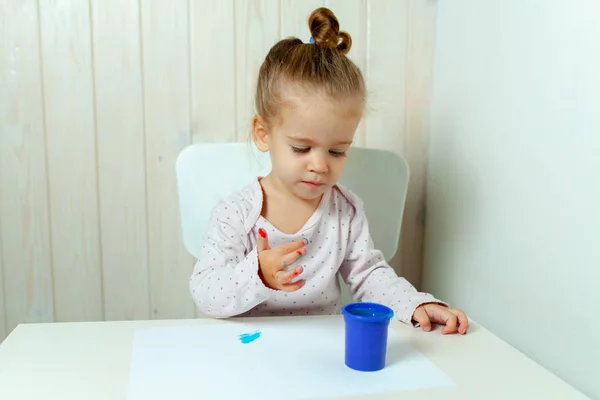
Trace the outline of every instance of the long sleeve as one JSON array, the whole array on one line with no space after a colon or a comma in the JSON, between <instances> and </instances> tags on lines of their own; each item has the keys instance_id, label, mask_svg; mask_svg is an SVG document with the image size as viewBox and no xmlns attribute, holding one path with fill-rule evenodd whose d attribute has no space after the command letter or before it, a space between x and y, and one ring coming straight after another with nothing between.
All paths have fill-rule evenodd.
<instances>
[{"instance_id":1,"label":"long sleeve","mask_svg":"<svg viewBox=\"0 0 600 400\"><path fill-rule=\"evenodd\" d=\"M193 269L193 273L189 282L189 289L196 305L201 312L209 316L220 318L225 318L243 314L269 298L274 291L264 285L258 274L259 267L258 256L256 248L249 248L250 244L239 212L236 212L235 205L220 203L213 211L207 232L204 239L202 251Z\"/></svg>"},{"instance_id":2,"label":"long sleeve","mask_svg":"<svg viewBox=\"0 0 600 400\"><path fill-rule=\"evenodd\" d=\"M387 306L394 310L395 318L409 325L416 326L411 320L415 310L419 305L427 303L437 303L443 305L448 305L438 300L430 294L417 291L405 278L399 277L386 261L381 251L374 248L367 221L362 204L359 204L351 220L348 247L347 253L341 267L340 271L344 280L349 286L351 296L357 301L376 302Z\"/></svg>"}]
</instances>

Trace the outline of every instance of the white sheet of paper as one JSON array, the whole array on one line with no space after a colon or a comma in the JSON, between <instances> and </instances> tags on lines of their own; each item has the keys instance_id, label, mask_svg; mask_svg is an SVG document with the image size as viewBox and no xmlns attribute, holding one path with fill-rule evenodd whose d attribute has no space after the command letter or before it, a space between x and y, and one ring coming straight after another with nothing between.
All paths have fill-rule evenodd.
<instances>
[{"instance_id":1,"label":"white sheet of paper","mask_svg":"<svg viewBox=\"0 0 600 400\"><path fill-rule=\"evenodd\" d=\"M451 379L418 351L405 342L390 327L386 368L376 372L361 372L350 369L344 363L344 319L299 319L292 317L252 323L236 320L227 320L223 323L195 326L141 328L135 332L132 354L128 400L171 399L175 400L220 399L255 399L268 400L321 398L371 394L450 386L455 385ZM239 334L255 332L261 330L261 337L244 345L239 338Z\"/></svg>"}]
</instances>

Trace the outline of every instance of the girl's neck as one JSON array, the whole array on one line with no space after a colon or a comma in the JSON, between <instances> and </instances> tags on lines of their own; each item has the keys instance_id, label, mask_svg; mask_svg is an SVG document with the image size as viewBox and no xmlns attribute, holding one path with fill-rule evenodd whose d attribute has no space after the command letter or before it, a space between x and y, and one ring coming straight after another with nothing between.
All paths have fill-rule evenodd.
<instances>
[{"instance_id":1,"label":"girl's neck","mask_svg":"<svg viewBox=\"0 0 600 400\"><path fill-rule=\"evenodd\" d=\"M267 176L259 181L263 194L263 201L261 215L265 219L281 232L287 234L295 234L301 229L316 211L320 203L320 198L308 200L300 198L290 191L285 188L285 186L272 176Z\"/></svg>"}]
</instances>

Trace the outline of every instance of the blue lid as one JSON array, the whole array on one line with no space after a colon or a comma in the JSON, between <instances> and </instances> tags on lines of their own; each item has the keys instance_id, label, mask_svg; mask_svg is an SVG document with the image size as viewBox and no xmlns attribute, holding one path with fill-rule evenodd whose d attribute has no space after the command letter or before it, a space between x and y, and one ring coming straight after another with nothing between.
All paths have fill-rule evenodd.
<instances>
[{"instance_id":1,"label":"blue lid","mask_svg":"<svg viewBox=\"0 0 600 400\"><path fill-rule=\"evenodd\" d=\"M385 322L391 319L394 313L392 309L382 304L369 302L353 302L345 305L341 310L344 317L358 321L369 322Z\"/></svg>"}]
</instances>

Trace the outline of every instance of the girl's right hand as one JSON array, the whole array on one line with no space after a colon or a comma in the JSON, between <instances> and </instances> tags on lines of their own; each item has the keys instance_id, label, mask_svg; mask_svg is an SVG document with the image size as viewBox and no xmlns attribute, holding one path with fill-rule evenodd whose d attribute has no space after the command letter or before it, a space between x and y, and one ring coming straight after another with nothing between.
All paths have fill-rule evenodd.
<instances>
[{"instance_id":1,"label":"girl's right hand","mask_svg":"<svg viewBox=\"0 0 600 400\"><path fill-rule=\"evenodd\" d=\"M293 279L303 272L302 266L295 266L287 271L287 268L297 261L300 257L306 254L306 249L303 247L309 242L305 239L299 240L273 248L269 247L266 231L260 227L257 247L259 264L259 275L266 286L272 289L292 292L302 288L306 280L301 280L291 283Z\"/></svg>"}]
</instances>

